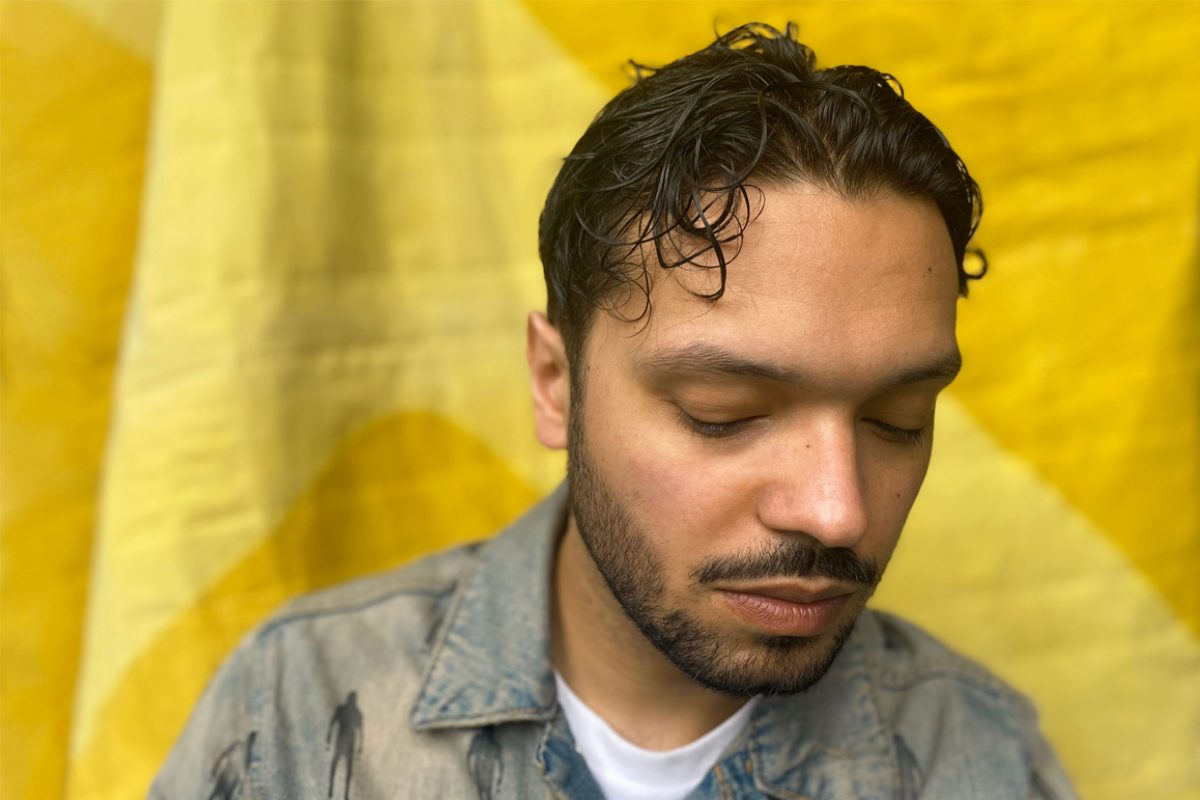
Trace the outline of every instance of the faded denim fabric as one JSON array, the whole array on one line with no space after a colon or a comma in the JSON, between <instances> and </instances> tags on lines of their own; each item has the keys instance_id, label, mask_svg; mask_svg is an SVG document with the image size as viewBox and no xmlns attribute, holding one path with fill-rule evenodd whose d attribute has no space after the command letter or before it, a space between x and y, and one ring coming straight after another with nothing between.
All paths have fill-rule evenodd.
<instances>
[{"instance_id":1,"label":"faded denim fabric","mask_svg":"<svg viewBox=\"0 0 1200 800\"><path fill-rule=\"evenodd\" d=\"M366 579L296 601L247 638L215 676L150 791L151 798L222 800L238 798L371 798L599 799L602 795L578 752L557 703L549 649L549 588L555 542L565 520L565 487L561 488L493 540L450 551L382 576ZM801 696L763 698L747 727L694 792L692 798L778 798L815 800L941 798L952 799L1074 798L1068 779L1041 734L1031 704L975 663L953 653L908 622L867 610L825 678Z\"/></svg>"}]
</instances>

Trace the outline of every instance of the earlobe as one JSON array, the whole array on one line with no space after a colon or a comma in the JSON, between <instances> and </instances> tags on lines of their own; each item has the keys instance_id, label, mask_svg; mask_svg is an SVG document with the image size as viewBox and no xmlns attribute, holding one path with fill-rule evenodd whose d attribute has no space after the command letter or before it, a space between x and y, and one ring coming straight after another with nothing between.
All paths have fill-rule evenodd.
<instances>
[{"instance_id":1,"label":"earlobe","mask_svg":"<svg viewBox=\"0 0 1200 800\"><path fill-rule=\"evenodd\" d=\"M529 368L535 419L535 431L540 442L548 448L562 449L566 448L570 397L569 366L562 337L558 331L542 313L535 311L528 315L526 353Z\"/></svg>"}]
</instances>

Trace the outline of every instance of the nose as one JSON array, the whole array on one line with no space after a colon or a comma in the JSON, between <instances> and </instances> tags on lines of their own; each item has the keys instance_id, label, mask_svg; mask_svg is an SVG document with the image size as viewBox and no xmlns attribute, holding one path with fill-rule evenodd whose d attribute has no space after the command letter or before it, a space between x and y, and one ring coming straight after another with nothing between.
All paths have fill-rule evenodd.
<instances>
[{"instance_id":1,"label":"nose","mask_svg":"<svg viewBox=\"0 0 1200 800\"><path fill-rule=\"evenodd\" d=\"M808 535L827 547L852 548L860 542L867 530L869 518L854 425L832 422L811 426L781 442L770 464L765 465L766 477L759 497L758 510L760 522L775 531Z\"/></svg>"}]
</instances>

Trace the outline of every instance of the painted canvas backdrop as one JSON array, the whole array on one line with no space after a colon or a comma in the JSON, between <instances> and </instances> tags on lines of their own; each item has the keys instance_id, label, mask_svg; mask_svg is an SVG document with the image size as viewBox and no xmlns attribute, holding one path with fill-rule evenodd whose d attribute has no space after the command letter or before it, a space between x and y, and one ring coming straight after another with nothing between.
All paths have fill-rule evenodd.
<instances>
[{"instance_id":1,"label":"painted canvas backdrop","mask_svg":"<svg viewBox=\"0 0 1200 800\"><path fill-rule=\"evenodd\" d=\"M524 313L545 303L534 239L538 210L560 159L601 104L628 81L624 59L662 63L744 20L795 21L824 64L868 63L896 73L913 101L943 128L983 186L988 211L979 238L993 265L959 313L967 368L939 409L935 462L877 603L917 620L1036 698L1048 733L1086 797L1200 797L1200 94L1200 3L696 3L540 2L221 3L4 0L0 5L3 287L2 787L4 798L141 796L209 675L236 640L287 597L492 532L560 480L564 460L534 444L521 350Z\"/></svg>"}]
</instances>

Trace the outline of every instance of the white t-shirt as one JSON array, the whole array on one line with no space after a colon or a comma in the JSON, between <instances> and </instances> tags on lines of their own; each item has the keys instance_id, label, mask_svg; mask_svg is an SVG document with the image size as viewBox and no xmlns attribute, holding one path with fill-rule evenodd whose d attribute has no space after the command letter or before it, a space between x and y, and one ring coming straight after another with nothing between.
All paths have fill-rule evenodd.
<instances>
[{"instance_id":1,"label":"white t-shirt","mask_svg":"<svg viewBox=\"0 0 1200 800\"><path fill-rule=\"evenodd\" d=\"M731 716L700 738L679 748L665 751L646 750L631 743L619 735L597 714L579 699L556 671L555 675L559 701L578 749L607 800L681 800L700 783L725 749L738 735L747 724L759 697L753 697Z\"/></svg>"}]
</instances>

